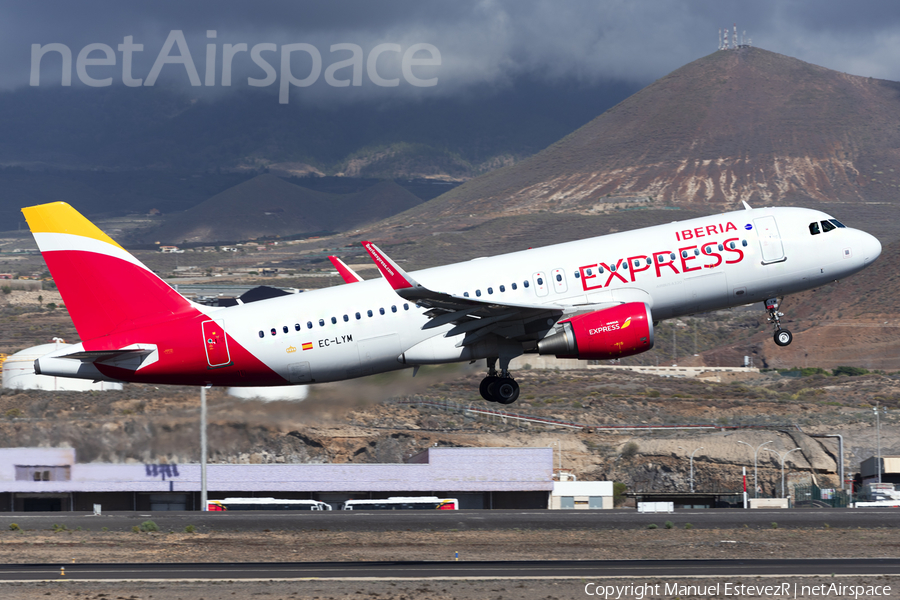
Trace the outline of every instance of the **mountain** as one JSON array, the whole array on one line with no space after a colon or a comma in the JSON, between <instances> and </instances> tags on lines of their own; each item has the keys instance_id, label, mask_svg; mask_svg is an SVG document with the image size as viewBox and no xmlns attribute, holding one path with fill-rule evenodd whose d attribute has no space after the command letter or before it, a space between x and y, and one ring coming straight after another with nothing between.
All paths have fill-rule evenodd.
<instances>
[{"instance_id":1,"label":"mountain","mask_svg":"<svg viewBox=\"0 0 900 600\"><path fill-rule=\"evenodd\" d=\"M740 206L741 199L756 204L895 202L900 182L900 139L900 83L848 75L757 48L717 51L661 78L541 152L511 166L489 172L414 210L415 219L472 213L509 214L541 211L586 212L603 208L609 203L628 201L657 205L688 204L709 211Z\"/></svg>"},{"instance_id":2,"label":"mountain","mask_svg":"<svg viewBox=\"0 0 900 600\"><path fill-rule=\"evenodd\" d=\"M342 231L357 225L382 219L420 204L420 199L393 181L379 182L361 191L345 194L325 193L297 185L270 174L263 174L229 188L182 212L167 215L164 224L141 234L145 239L167 243L231 241L252 239L268 236L283 236L328 231Z\"/></svg>"}]
</instances>

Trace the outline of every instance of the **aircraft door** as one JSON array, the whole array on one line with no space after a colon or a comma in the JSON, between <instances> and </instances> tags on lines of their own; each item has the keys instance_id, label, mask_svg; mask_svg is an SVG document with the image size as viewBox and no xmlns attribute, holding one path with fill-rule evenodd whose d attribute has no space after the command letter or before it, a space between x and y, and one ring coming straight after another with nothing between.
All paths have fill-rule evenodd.
<instances>
[{"instance_id":1,"label":"aircraft door","mask_svg":"<svg viewBox=\"0 0 900 600\"><path fill-rule=\"evenodd\" d=\"M544 272L537 272L533 274L533 283L535 287L535 292L537 296L544 296L548 295L549 291L549 285L546 276Z\"/></svg>"},{"instance_id":2,"label":"aircraft door","mask_svg":"<svg viewBox=\"0 0 900 600\"><path fill-rule=\"evenodd\" d=\"M565 270L558 268L552 270L551 275L551 279L556 293L565 293L567 290L567 285L565 275Z\"/></svg>"},{"instance_id":3,"label":"aircraft door","mask_svg":"<svg viewBox=\"0 0 900 600\"><path fill-rule=\"evenodd\" d=\"M300 362L287 365L289 376L290 383L300 383L311 382L312 380L309 362Z\"/></svg>"},{"instance_id":4,"label":"aircraft door","mask_svg":"<svg viewBox=\"0 0 900 600\"><path fill-rule=\"evenodd\" d=\"M202 322L202 330L206 355L209 367L212 368L226 366L230 364L230 357L227 345L227 337L225 333L222 320L211 320Z\"/></svg>"},{"instance_id":5,"label":"aircraft door","mask_svg":"<svg viewBox=\"0 0 900 600\"><path fill-rule=\"evenodd\" d=\"M786 258L784 252L783 245L774 216L765 216L753 220L760 243L762 256L762 263L767 264L784 261Z\"/></svg>"}]
</instances>

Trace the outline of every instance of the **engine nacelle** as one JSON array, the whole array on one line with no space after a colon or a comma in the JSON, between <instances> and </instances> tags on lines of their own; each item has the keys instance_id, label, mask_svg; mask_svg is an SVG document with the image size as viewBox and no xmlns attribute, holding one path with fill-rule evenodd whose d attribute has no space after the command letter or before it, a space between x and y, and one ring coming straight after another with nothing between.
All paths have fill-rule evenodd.
<instances>
[{"instance_id":1,"label":"engine nacelle","mask_svg":"<svg viewBox=\"0 0 900 600\"><path fill-rule=\"evenodd\" d=\"M654 343L653 324L649 307L642 302L633 302L573 317L562 322L563 329L538 342L538 353L544 355L554 355L560 358L572 358L586 360L613 359L637 354L651 349Z\"/></svg>"}]
</instances>

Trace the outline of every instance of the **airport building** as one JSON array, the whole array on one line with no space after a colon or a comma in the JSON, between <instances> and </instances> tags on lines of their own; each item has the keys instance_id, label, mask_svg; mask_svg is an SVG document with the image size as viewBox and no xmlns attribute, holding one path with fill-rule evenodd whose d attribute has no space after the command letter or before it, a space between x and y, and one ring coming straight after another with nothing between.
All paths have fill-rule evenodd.
<instances>
[{"instance_id":1,"label":"airport building","mask_svg":"<svg viewBox=\"0 0 900 600\"><path fill-rule=\"evenodd\" d=\"M349 499L375 499L399 496L431 495L458 498L461 508L547 509L554 488L552 448L430 448L402 464L210 464L207 468L207 487L209 500L230 497L276 497L286 499L313 499L335 505ZM199 464L77 463L74 449L64 448L0 448L0 511L90 511L99 503L103 511L200 510L201 468ZM596 506L599 501L586 500Z\"/></svg>"},{"instance_id":2,"label":"airport building","mask_svg":"<svg viewBox=\"0 0 900 600\"><path fill-rule=\"evenodd\" d=\"M860 462L860 473L862 484L877 482L892 483L896 486L900 485L900 456L892 455L879 457L873 456Z\"/></svg>"}]
</instances>

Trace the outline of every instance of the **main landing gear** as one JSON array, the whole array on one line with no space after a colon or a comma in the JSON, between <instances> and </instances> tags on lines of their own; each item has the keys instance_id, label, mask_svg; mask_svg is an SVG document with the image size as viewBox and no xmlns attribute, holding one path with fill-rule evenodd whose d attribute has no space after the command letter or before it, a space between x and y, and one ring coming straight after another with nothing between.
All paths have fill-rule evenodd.
<instances>
[{"instance_id":1,"label":"main landing gear","mask_svg":"<svg viewBox=\"0 0 900 600\"><path fill-rule=\"evenodd\" d=\"M479 390L482 397L489 402L495 402L506 405L515 402L519 395L520 390L519 385L509 374L507 361L507 368L502 368L499 376L495 367L497 358L491 358L487 360L488 366L488 375L482 380Z\"/></svg>"},{"instance_id":2,"label":"main landing gear","mask_svg":"<svg viewBox=\"0 0 900 600\"><path fill-rule=\"evenodd\" d=\"M789 330L782 328L780 318L785 314L778 311L779 304L777 298L770 298L765 301L765 305L768 315L767 321L773 324L775 329L774 336L775 343L779 346L788 346L792 340L792 335Z\"/></svg>"}]
</instances>

